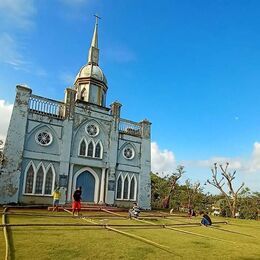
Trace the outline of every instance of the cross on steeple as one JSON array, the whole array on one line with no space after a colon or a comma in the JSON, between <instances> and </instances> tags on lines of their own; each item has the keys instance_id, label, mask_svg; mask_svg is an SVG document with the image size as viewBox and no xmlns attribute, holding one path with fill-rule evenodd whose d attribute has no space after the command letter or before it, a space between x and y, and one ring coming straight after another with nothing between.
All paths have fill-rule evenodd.
<instances>
[{"instance_id":1,"label":"cross on steeple","mask_svg":"<svg viewBox=\"0 0 260 260\"><path fill-rule=\"evenodd\" d=\"M96 19L96 24L98 24L98 19L101 19L101 17L100 17L96 14L94 14L94 16Z\"/></svg>"}]
</instances>

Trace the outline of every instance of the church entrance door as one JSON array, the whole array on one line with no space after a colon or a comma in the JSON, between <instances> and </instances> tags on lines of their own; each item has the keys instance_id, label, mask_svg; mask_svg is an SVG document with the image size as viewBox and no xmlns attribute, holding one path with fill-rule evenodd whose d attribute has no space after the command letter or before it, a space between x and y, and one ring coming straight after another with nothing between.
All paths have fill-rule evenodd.
<instances>
[{"instance_id":1,"label":"church entrance door","mask_svg":"<svg viewBox=\"0 0 260 260\"><path fill-rule=\"evenodd\" d=\"M77 187L82 187L82 201L85 202L94 202L95 184L95 179L93 175L88 171L84 171L77 177L76 186Z\"/></svg>"}]
</instances>

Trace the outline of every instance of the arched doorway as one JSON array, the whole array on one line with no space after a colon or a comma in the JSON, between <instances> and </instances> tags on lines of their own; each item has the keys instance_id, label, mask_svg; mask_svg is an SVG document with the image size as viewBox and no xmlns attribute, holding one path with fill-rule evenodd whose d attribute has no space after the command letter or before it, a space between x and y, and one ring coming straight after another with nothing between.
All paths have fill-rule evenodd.
<instances>
[{"instance_id":1,"label":"arched doorway","mask_svg":"<svg viewBox=\"0 0 260 260\"><path fill-rule=\"evenodd\" d=\"M79 174L76 180L76 187L82 186L82 201L85 202L94 202L95 200L95 177L87 170Z\"/></svg>"}]
</instances>

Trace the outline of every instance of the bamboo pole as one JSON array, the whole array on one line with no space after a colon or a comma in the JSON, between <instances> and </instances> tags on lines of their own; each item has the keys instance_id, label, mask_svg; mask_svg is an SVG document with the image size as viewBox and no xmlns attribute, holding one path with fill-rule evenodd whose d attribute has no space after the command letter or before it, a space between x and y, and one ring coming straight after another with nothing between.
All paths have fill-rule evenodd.
<instances>
[{"instance_id":1,"label":"bamboo pole","mask_svg":"<svg viewBox=\"0 0 260 260\"><path fill-rule=\"evenodd\" d=\"M100 209L103 211L110 214L121 217L122 218L127 218L125 219L129 218L121 215L121 214L110 211L105 209Z\"/></svg>"},{"instance_id":2,"label":"bamboo pole","mask_svg":"<svg viewBox=\"0 0 260 260\"><path fill-rule=\"evenodd\" d=\"M256 237L251 235L235 231L233 231L217 227L213 226L210 226L210 228L213 228L218 230L227 232L235 234L243 235L249 237L256 238Z\"/></svg>"},{"instance_id":3,"label":"bamboo pole","mask_svg":"<svg viewBox=\"0 0 260 260\"><path fill-rule=\"evenodd\" d=\"M4 208L2 216L2 222L4 235L6 248L5 253L5 260L9 260L10 258L10 247L8 238L8 234L6 224L6 217L4 213L7 212L8 208L7 206L6 208Z\"/></svg>"},{"instance_id":4,"label":"bamboo pole","mask_svg":"<svg viewBox=\"0 0 260 260\"><path fill-rule=\"evenodd\" d=\"M113 227L125 227L129 228L136 227L156 227L165 228L166 225L164 224L153 224L155 225L149 224L140 224L136 225L132 224L101 224L95 223L95 225L93 220L93 224L87 224L73 223L75 224L67 223L29 223L9 224L0 224L0 227L32 227L36 226L41 227L54 227L58 226L62 227L66 226L79 227L83 226L84 227L104 227L108 226ZM186 223L188 224L181 224L177 223L179 224L170 224L166 226L198 226L198 224L196 223L192 224Z\"/></svg>"}]
</instances>

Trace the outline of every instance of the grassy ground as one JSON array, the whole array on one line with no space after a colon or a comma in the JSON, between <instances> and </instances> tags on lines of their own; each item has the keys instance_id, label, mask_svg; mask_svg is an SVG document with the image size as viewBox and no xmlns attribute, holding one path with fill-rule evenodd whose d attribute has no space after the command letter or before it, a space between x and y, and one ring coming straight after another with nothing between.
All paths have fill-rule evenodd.
<instances>
[{"instance_id":1,"label":"grassy ground","mask_svg":"<svg viewBox=\"0 0 260 260\"><path fill-rule=\"evenodd\" d=\"M260 259L260 223L255 221L228 219L228 225L220 224L216 226L219 229L197 226L182 226L174 227L176 230L146 227L145 229L126 227L114 227L118 230L150 240L163 246L165 246L166 250L161 249L136 239L103 228L91 227L9 227L8 231L11 248L11 259L60 259L64 260L71 259L167 259ZM151 217L144 222L120 218L113 219L106 212L93 212L83 213L87 216L99 215L103 217L99 219L90 216L85 220L77 218L72 218L67 212L52 213L45 210L26 210L9 210L13 212L31 214L35 216L7 215L7 221L12 224L19 223L77 223L86 224L92 222L103 224L117 224L140 225L153 223L157 225L162 224L199 223L200 219L199 217L191 219L178 216L174 216L168 219L160 218L157 220ZM2 231L0 238L0 259L4 259L5 248L5 244ZM62 215L61 217L36 216L35 214ZM223 221L226 219L214 217L212 221ZM158 214L158 212L147 213L141 215ZM126 217L128 213L118 213ZM189 234L183 232L190 232Z\"/></svg>"}]
</instances>

